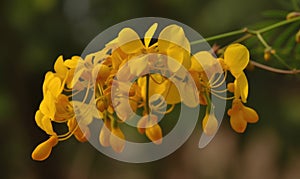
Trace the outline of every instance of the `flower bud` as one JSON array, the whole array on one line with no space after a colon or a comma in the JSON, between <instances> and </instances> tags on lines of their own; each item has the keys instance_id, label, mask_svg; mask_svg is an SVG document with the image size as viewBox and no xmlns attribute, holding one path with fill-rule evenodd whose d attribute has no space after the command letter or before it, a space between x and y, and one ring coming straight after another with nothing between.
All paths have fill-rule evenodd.
<instances>
[{"instance_id":1,"label":"flower bud","mask_svg":"<svg viewBox=\"0 0 300 179\"><path fill-rule=\"evenodd\" d=\"M228 83L227 86L228 91L232 93L234 93L235 90L233 89L235 89L234 84L235 83Z\"/></svg>"},{"instance_id":2,"label":"flower bud","mask_svg":"<svg viewBox=\"0 0 300 179\"><path fill-rule=\"evenodd\" d=\"M112 132L110 136L110 143L112 148L115 152L120 153L124 150L125 144L125 137L123 133L119 127L115 127L117 128L112 128Z\"/></svg>"},{"instance_id":3,"label":"flower bud","mask_svg":"<svg viewBox=\"0 0 300 179\"><path fill-rule=\"evenodd\" d=\"M218 128L218 122L214 114L211 114L207 113L204 118L202 122L203 132L207 135L211 136L215 134Z\"/></svg>"},{"instance_id":4,"label":"flower bud","mask_svg":"<svg viewBox=\"0 0 300 179\"><path fill-rule=\"evenodd\" d=\"M110 128L111 123L110 125L110 120L107 120L106 118L105 122L102 127L99 135L99 141L102 146L106 147L110 146L110 140L109 142L111 133L110 131L111 127Z\"/></svg>"},{"instance_id":5,"label":"flower bud","mask_svg":"<svg viewBox=\"0 0 300 179\"><path fill-rule=\"evenodd\" d=\"M298 17L300 16L300 12L289 12L291 13L287 14L286 18L287 20Z\"/></svg>"}]
</instances>

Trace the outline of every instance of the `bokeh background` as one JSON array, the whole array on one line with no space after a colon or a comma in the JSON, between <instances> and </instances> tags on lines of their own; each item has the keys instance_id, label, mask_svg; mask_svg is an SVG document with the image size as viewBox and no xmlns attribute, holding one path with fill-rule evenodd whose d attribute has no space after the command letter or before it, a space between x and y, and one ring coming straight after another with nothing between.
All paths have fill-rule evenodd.
<instances>
[{"instance_id":1,"label":"bokeh background","mask_svg":"<svg viewBox=\"0 0 300 179\"><path fill-rule=\"evenodd\" d=\"M42 92L41 88L45 72L53 68L53 64L57 57L62 54L66 58L80 54L87 44L100 32L117 23L134 18L148 16L164 17L179 21L193 28L205 37L251 25L264 20L263 12L274 9L288 10L290 1L250 0L243 1L237 0L144 0L111 1L97 0L5 0L0 2L1 59L0 72L0 116L1 136L0 140L1 150L0 157L1 161L0 178L21 178L25 179L54 178L122 178L141 179L160 178L173 179L180 178L221 179L232 178L295 179L300 178L300 76L279 75L257 69L247 73L250 85L250 93L248 105L255 108L260 116L260 120L257 124L249 125L245 134L237 134L229 127L229 118L225 115L220 129L213 141L204 149L197 149L199 129L195 129L195 133L179 150L167 157L158 161L142 164L129 164L113 160L101 154L88 143L81 144L74 139L61 143L53 149L51 157L42 163L31 160L31 153L37 144L48 137L35 125L34 115L42 98ZM263 54L253 54L252 59L262 61Z\"/></svg>"}]
</instances>

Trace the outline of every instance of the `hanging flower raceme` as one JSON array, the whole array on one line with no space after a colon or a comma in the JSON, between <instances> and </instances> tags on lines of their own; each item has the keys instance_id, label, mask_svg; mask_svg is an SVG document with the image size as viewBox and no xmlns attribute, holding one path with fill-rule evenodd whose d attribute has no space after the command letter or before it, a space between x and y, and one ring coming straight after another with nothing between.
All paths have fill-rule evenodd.
<instances>
[{"instance_id":1,"label":"hanging flower raceme","mask_svg":"<svg viewBox=\"0 0 300 179\"><path fill-rule=\"evenodd\" d=\"M35 115L35 119L38 126L49 135L49 139L37 146L32 155L33 160L45 160L50 154L53 147L60 141L68 140L73 135L79 142L85 142L91 137L90 124L95 120L100 120L103 124L99 130L98 141L104 147L109 147L119 154L126 148L126 128L125 123L138 113L141 114L136 125L138 133L147 137L149 141L157 145L163 142L164 132L158 116L172 112L176 104L182 103L191 108L196 108L199 104L207 106L206 114L202 121L202 127L205 134L211 136L215 134L220 124L214 113L214 105L211 99L212 94L224 100L234 99L232 108L228 112L231 118L230 122L234 131L243 132L247 124L256 122L259 118L254 110L243 105L246 101L248 94L248 81L243 71L249 61L249 52L243 45L235 44L228 46L224 53L224 58L217 58L207 50L192 54L189 40L180 26L174 24L167 26L159 32L157 38L155 35L159 24L153 23L142 37L131 28L125 28L120 31L115 39L107 43L105 47L99 51L86 55L84 58L77 56L64 60L62 56L58 57L54 65L54 72L46 73L43 85L43 99ZM221 91L220 86L226 82L227 70L234 76L235 81L228 86L228 90L234 93L234 97L223 97L219 94L226 92L226 88ZM62 132L55 129L53 123L67 126L68 132ZM195 85L196 92L190 87Z\"/></svg>"}]
</instances>

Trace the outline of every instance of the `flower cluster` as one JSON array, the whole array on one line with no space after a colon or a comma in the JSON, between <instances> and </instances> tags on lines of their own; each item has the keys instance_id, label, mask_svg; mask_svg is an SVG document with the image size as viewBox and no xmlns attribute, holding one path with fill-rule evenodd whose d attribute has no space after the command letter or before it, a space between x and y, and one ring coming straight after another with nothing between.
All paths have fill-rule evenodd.
<instances>
[{"instance_id":1,"label":"flower cluster","mask_svg":"<svg viewBox=\"0 0 300 179\"><path fill-rule=\"evenodd\" d=\"M158 25L156 22L148 30L142 38L132 28L125 28L121 30L116 38L110 42L100 51L87 55L84 59L78 56L74 56L70 59L64 60L62 56L58 57L54 65L54 72L46 72L43 88L43 99L35 116L36 124L51 137L36 147L32 154L33 160L45 160L50 154L52 149L59 141L63 141L74 135L79 142L85 142L90 136L89 126L93 120L102 120L103 124L99 134L99 143L105 147L110 147L116 152L123 152L125 145L125 131L120 127L140 110L142 115L136 125L137 130L140 134L144 135L152 142L157 145L163 143L163 131L159 122L159 114L166 114L172 111L177 103L182 103L189 107L194 108L200 104L207 106L206 114L202 122L203 130L206 135L214 135L219 125L214 112L214 106L211 100L211 94L226 100L233 99L232 107L228 112L232 128L238 132L244 132L247 124L258 121L258 115L253 109L244 106L248 95L248 84L246 76L243 71L249 61L249 53L246 47L240 44L233 44L227 47L224 53L224 58L215 58L209 51L201 51L195 54L191 54L190 43L182 28L177 25L169 25L160 32L157 39L153 37ZM228 89L221 91L217 88L225 83L228 71L234 76L235 82L227 84ZM53 128L53 123L61 123L66 125L68 129L67 133L59 134ZM234 93L233 97L223 98L217 94L228 91ZM190 84L195 84L197 93L190 88Z\"/></svg>"}]
</instances>

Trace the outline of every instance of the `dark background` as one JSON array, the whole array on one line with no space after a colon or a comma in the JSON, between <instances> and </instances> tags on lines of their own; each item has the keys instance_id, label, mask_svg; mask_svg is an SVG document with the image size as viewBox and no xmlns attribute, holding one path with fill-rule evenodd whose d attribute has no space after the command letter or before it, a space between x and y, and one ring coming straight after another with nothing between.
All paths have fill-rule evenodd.
<instances>
[{"instance_id":1,"label":"dark background","mask_svg":"<svg viewBox=\"0 0 300 179\"><path fill-rule=\"evenodd\" d=\"M42 85L45 72L53 69L53 64L57 57L62 54L66 58L80 54L87 44L102 31L115 24L133 18L148 16L164 17L179 21L193 28L205 37L241 28L263 20L262 12L272 9L288 9L282 2L276 1L249 0L245 1L235 0L156 0L148 1L133 0L121 1L113 0L109 1L97 0L7 0L0 2L1 57L0 76L1 87L0 91L1 167L0 178L139 178L221 178L300 178L300 155L299 151L300 123L300 97L299 93L300 85L299 76L279 75L257 69L247 73L250 85L250 92L248 105L255 108L259 112L260 120L256 125L249 125L245 134L237 134L229 127L229 118L225 116L220 130L211 143L204 149L197 149L198 135L193 135L179 150L167 157L158 161L144 164L129 164L113 160L101 154L88 143L82 144L73 139L61 143L53 149L51 157L42 163L31 160L31 153L37 144L48 138L35 124L34 115L42 98ZM254 60L262 61L263 54L251 56Z\"/></svg>"}]
</instances>

